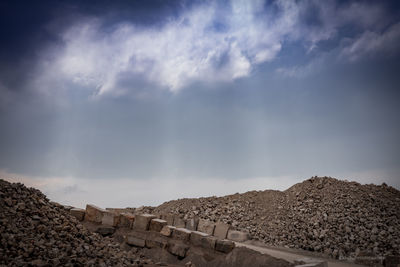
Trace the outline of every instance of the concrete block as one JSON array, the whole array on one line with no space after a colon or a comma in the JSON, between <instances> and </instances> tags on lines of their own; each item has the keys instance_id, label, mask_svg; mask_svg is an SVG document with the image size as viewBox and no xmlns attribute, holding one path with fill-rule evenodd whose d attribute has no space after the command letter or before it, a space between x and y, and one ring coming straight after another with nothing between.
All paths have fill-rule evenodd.
<instances>
[{"instance_id":1,"label":"concrete block","mask_svg":"<svg viewBox=\"0 0 400 267\"><path fill-rule=\"evenodd\" d=\"M101 223L102 221L103 214L106 212L105 210L94 205L88 204L86 205L85 220L90 222Z\"/></svg>"},{"instance_id":2,"label":"concrete block","mask_svg":"<svg viewBox=\"0 0 400 267\"><path fill-rule=\"evenodd\" d=\"M160 219L164 219L163 220L167 221L167 225L169 225L173 226L174 220L174 215L172 214L162 214L161 216L160 214Z\"/></svg>"},{"instance_id":3,"label":"concrete block","mask_svg":"<svg viewBox=\"0 0 400 267\"><path fill-rule=\"evenodd\" d=\"M190 243L195 246L201 246L202 244L202 239L210 235L207 234L202 232L196 231L192 231L190 237Z\"/></svg>"},{"instance_id":4,"label":"concrete block","mask_svg":"<svg viewBox=\"0 0 400 267\"><path fill-rule=\"evenodd\" d=\"M198 218L191 218L186 221L186 228L189 230L196 231L197 229L198 224L199 220Z\"/></svg>"},{"instance_id":5,"label":"concrete block","mask_svg":"<svg viewBox=\"0 0 400 267\"><path fill-rule=\"evenodd\" d=\"M145 247L145 239L142 239L135 236L131 234L126 236L126 243L132 246L143 247Z\"/></svg>"},{"instance_id":6,"label":"concrete block","mask_svg":"<svg viewBox=\"0 0 400 267\"><path fill-rule=\"evenodd\" d=\"M187 252L189 248L188 246L182 244L170 243L168 246L168 251L172 254L177 256L181 258L183 258L185 257Z\"/></svg>"},{"instance_id":7,"label":"concrete block","mask_svg":"<svg viewBox=\"0 0 400 267\"><path fill-rule=\"evenodd\" d=\"M217 222L215 225L215 227L213 235L218 238L221 239L225 239L227 236L228 231L230 227L230 225L221 222Z\"/></svg>"},{"instance_id":8,"label":"concrete block","mask_svg":"<svg viewBox=\"0 0 400 267\"><path fill-rule=\"evenodd\" d=\"M186 221L182 218L178 217L180 216L175 215L174 217L174 221L173 226L174 226L178 228L185 228L186 225Z\"/></svg>"},{"instance_id":9,"label":"concrete block","mask_svg":"<svg viewBox=\"0 0 400 267\"><path fill-rule=\"evenodd\" d=\"M172 238L175 239L179 240L188 241L190 240L190 236L191 232L190 230L183 228L174 228L172 232Z\"/></svg>"},{"instance_id":10,"label":"concrete block","mask_svg":"<svg viewBox=\"0 0 400 267\"><path fill-rule=\"evenodd\" d=\"M133 228L137 230L142 230L147 231L149 228L150 221L156 217L155 215L147 214L144 214L140 215L136 215L135 218L134 225L133 223Z\"/></svg>"},{"instance_id":11,"label":"concrete block","mask_svg":"<svg viewBox=\"0 0 400 267\"><path fill-rule=\"evenodd\" d=\"M135 216L133 214L129 213L121 213L120 215L118 227L119 226L121 227L132 228L134 220L135 220Z\"/></svg>"},{"instance_id":12,"label":"concrete block","mask_svg":"<svg viewBox=\"0 0 400 267\"><path fill-rule=\"evenodd\" d=\"M70 214L76 218L80 221L83 221L85 216L85 210L83 209L77 208L74 208L70 209Z\"/></svg>"},{"instance_id":13,"label":"concrete block","mask_svg":"<svg viewBox=\"0 0 400 267\"><path fill-rule=\"evenodd\" d=\"M215 226L216 225L212 222L207 220L201 219L200 219L198 224L197 231L203 232L209 234L209 235L213 235Z\"/></svg>"},{"instance_id":14,"label":"concrete block","mask_svg":"<svg viewBox=\"0 0 400 267\"><path fill-rule=\"evenodd\" d=\"M160 232L160 234L162 234L164 236L169 237L171 236L174 229L176 229L176 227L168 225L164 226Z\"/></svg>"},{"instance_id":15,"label":"concrete block","mask_svg":"<svg viewBox=\"0 0 400 267\"><path fill-rule=\"evenodd\" d=\"M160 219L153 219L150 221L149 230L150 231L160 232L161 231L163 227L167 225L167 221Z\"/></svg>"},{"instance_id":16,"label":"concrete block","mask_svg":"<svg viewBox=\"0 0 400 267\"><path fill-rule=\"evenodd\" d=\"M102 220L102 224L105 225L113 226L117 226L119 222L119 218L120 216L112 212L106 211L103 214Z\"/></svg>"},{"instance_id":17,"label":"concrete block","mask_svg":"<svg viewBox=\"0 0 400 267\"><path fill-rule=\"evenodd\" d=\"M168 242L168 238L164 236L159 233L155 232L147 232L150 233L146 236L145 243L147 248L156 248L154 247L163 248L167 248Z\"/></svg>"},{"instance_id":18,"label":"concrete block","mask_svg":"<svg viewBox=\"0 0 400 267\"><path fill-rule=\"evenodd\" d=\"M234 249L235 245L236 244L232 241L228 240L221 240L219 239L216 241L215 250L225 253L228 253L232 251Z\"/></svg>"},{"instance_id":19,"label":"concrete block","mask_svg":"<svg viewBox=\"0 0 400 267\"><path fill-rule=\"evenodd\" d=\"M238 231L234 230L229 230L227 235L227 239L237 242L244 242L250 239L249 233L245 232Z\"/></svg>"}]
</instances>

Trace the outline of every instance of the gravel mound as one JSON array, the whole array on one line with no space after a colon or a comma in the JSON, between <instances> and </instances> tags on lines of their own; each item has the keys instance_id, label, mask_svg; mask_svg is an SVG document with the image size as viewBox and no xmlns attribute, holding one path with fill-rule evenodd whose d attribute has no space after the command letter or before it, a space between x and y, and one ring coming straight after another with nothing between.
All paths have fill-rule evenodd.
<instances>
[{"instance_id":1,"label":"gravel mound","mask_svg":"<svg viewBox=\"0 0 400 267\"><path fill-rule=\"evenodd\" d=\"M256 239L263 241L269 245L282 246L320 252L335 258L353 258L359 255L369 255L379 257L392 254L396 255L400 254L400 191L385 184L379 185L364 185L354 182L343 181L328 177L313 177L303 182L295 185L283 192L270 190L264 191L253 191L242 194L194 199L183 199L167 202L155 208L152 212L160 214L165 213L174 213L187 218L198 217L214 221L221 221L231 224L233 228L247 231Z\"/></svg>"},{"instance_id":2,"label":"gravel mound","mask_svg":"<svg viewBox=\"0 0 400 267\"><path fill-rule=\"evenodd\" d=\"M119 244L108 238L104 238L97 234L89 232L82 224L69 214L61 205L50 202L38 189L28 188L19 183L10 183L0 179L0 265L15 266L133 266L152 264L151 260L141 259L132 251L123 251Z\"/></svg>"}]
</instances>

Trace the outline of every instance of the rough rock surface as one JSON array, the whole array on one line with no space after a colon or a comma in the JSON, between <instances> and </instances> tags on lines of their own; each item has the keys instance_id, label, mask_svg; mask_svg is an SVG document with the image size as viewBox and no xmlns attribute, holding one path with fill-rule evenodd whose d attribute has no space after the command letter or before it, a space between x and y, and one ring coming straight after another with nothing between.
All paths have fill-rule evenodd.
<instances>
[{"instance_id":1,"label":"rough rock surface","mask_svg":"<svg viewBox=\"0 0 400 267\"><path fill-rule=\"evenodd\" d=\"M362 185L356 182L343 181L328 177L313 177L303 182L297 184L282 192L271 190L250 192L219 197L212 197L193 199L183 199L167 202L155 208L141 208L156 214L174 213L187 219L196 217L213 221L222 221L231 225L233 229L249 232L253 238L261 240L270 245L289 247L321 252L336 258L355 257L360 253L377 256L396 255L400 254L400 191L385 184L379 185Z\"/></svg>"},{"instance_id":2,"label":"rough rock surface","mask_svg":"<svg viewBox=\"0 0 400 267\"><path fill-rule=\"evenodd\" d=\"M138 254L134 254L134 250L126 251L121 249L119 244L108 238L104 238L97 234L89 232L84 226L61 205L49 201L39 190L27 187L18 183L10 183L0 179L0 265L13 266L133 266L152 264L151 260L140 258Z\"/></svg>"}]
</instances>

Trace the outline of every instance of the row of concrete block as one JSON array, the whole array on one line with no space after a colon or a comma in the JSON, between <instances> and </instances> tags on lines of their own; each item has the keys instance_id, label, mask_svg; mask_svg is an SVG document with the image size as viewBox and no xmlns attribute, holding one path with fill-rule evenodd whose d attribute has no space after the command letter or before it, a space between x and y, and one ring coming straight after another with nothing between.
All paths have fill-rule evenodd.
<instances>
[{"instance_id":1,"label":"row of concrete block","mask_svg":"<svg viewBox=\"0 0 400 267\"><path fill-rule=\"evenodd\" d=\"M130 213L114 210L106 210L93 205L87 204L86 210L74 208L70 210L71 214L80 220L84 220L96 223L100 223L104 225L124 227L147 231L151 225L150 223L152 219L160 219L165 221L167 225L174 226L177 228L185 228L192 231L198 231L222 239L227 239L239 242L243 242L249 239L249 233L237 231L230 229L230 225L220 222L215 223L207 220L194 218L186 220L176 215L168 214L157 216L148 214L146 215L136 216Z\"/></svg>"}]
</instances>

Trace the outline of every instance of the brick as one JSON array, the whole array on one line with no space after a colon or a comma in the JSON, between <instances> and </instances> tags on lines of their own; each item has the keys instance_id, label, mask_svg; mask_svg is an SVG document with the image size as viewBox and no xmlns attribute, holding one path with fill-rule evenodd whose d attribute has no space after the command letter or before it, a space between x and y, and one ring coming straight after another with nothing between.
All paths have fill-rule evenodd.
<instances>
[{"instance_id":1,"label":"brick","mask_svg":"<svg viewBox=\"0 0 400 267\"><path fill-rule=\"evenodd\" d=\"M245 232L237 231L233 230L229 230L227 235L227 239L237 242L242 242L246 241L250 239L249 233Z\"/></svg>"},{"instance_id":2,"label":"brick","mask_svg":"<svg viewBox=\"0 0 400 267\"><path fill-rule=\"evenodd\" d=\"M186 221L178 216L176 214L174 217L174 221L173 226L177 227L178 228L185 228L186 224Z\"/></svg>"},{"instance_id":3,"label":"brick","mask_svg":"<svg viewBox=\"0 0 400 267\"><path fill-rule=\"evenodd\" d=\"M133 223L133 228L137 230L142 230L147 231L149 228L150 221L156 217L155 215L147 214L144 214L140 215L136 215L135 218L134 225Z\"/></svg>"},{"instance_id":4,"label":"brick","mask_svg":"<svg viewBox=\"0 0 400 267\"><path fill-rule=\"evenodd\" d=\"M228 231L230 227L230 225L221 222L217 222L215 225L215 227L213 235L218 238L221 239L225 239L227 236Z\"/></svg>"},{"instance_id":5,"label":"brick","mask_svg":"<svg viewBox=\"0 0 400 267\"><path fill-rule=\"evenodd\" d=\"M150 231L160 232L161 231L163 227L167 225L167 221L160 219L153 219L150 221L149 230Z\"/></svg>"},{"instance_id":6,"label":"brick","mask_svg":"<svg viewBox=\"0 0 400 267\"><path fill-rule=\"evenodd\" d=\"M143 247L145 247L145 239L142 239L137 237L133 235L127 235L126 238L126 243L132 246Z\"/></svg>"},{"instance_id":7,"label":"brick","mask_svg":"<svg viewBox=\"0 0 400 267\"><path fill-rule=\"evenodd\" d=\"M192 219L188 219L186 222L186 228L190 230L195 231L197 230L197 226L198 226L199 219L195 218L190 218Z\"/></svg>"},{"instance_id":8,"label":"brick","mask_svg":"<svg viewBox=\"0 0 400 267\"><path fill-rule=\"evenodd\" d=\"M86 206L85 220L90 222L101 223L102 221L103 214L106 212L105 210L94 205L88 204Z\"/></svg>"},{"instance_id":9,"label":"brick","mask_svg":"<svg viewBox=\"0 0 400 267\"><path fill-rule=\"evenodd\" d=\"M225 253L228 253L232 251L235 246L235 243L233 241L227 240L222 240L218 239L216 242L215 246L215 250Z\"/></svg>"},{"instance_id":10,"label":"brick","mask_svg":"<svg viewBox=\"0 0 400 267\"><path fill-rule=\"evenodd\" d=\"M121 227L132 228L134 220L135 220L135 216L133 214L129 213L121 213L120 215L118 227L119 226Z\"/></svg>"},{"instance_id":11,"label":"brick","mask_svg":"<svg viewBox=\"0 0 400 267\"><path fill-rule=\"evenodd\" d=\"M174 224L174 215L170 214L164 214L160 216L160 218L166 221L167 221L167 225L169 225L173 226Z\"/></svg>"},{"instance_id":12,"label":"brick","mask_svg":"<svg viewBox=\"0 0 400 267\"><path fill-rule=\"evenodd\" d=\"M167 225L165 226L164 226L160 232L163 236L171 237L169 236L171 236L174 229L176 229L176 227L168 225Z\"/></svg>"},{"instance_id":13,"label":"brick","mask_svg":"<svg viewBox=\"0 0 400 267\"><path fill-rule=\"evenodd\" d=\"M202 244L202 239L210 235L207 234L202 232L196 231L192 231L191 235L190 236L190 243L195 246L201 246Z\"/></svg>"},{"instance_id":14,"label":"brick","mask_svg":"<svg viewBox=\"0 0 400 267\"><path fill-rule=\"evenodd\" d=\"M83 221L85 216L85 210L83 209L77 208L74 208L70 209L70 214L76 218L80 221Z\"/></svg>"},{"instance_id":15,"label":"brick","mask_svg":"<svg viewBox=\"0 0 400 267\"><path fill-rule=\"evenodd\" d=\"M186 241L189 241L191 232L190 230L183 228L174 228L172 232L172 238L174 239Z\"/></svg>"},{"instance_id":16,"label":"brick","mask_svg":"<svg viewBox=\"0 0 400 267\"><path fill-rule=\"evenodd\" d=\"M203 232L209 234L209 235L213 235L215 226L216 225L212 222L207 220L201 219L200 219L198 224L197 231Z\"/></svg>"},{"instance_id":17,"label":"brick","mask_svg":"<svg viewBox=\"0 0 400 267\"><path fill-rule=\"evenodd\" d=\"M119 221L119 215L116 214L112 212L106 211L103 214L102 220L102 224L105 225L113 226L117 226Z\"/></svg>"}]
</instances>

